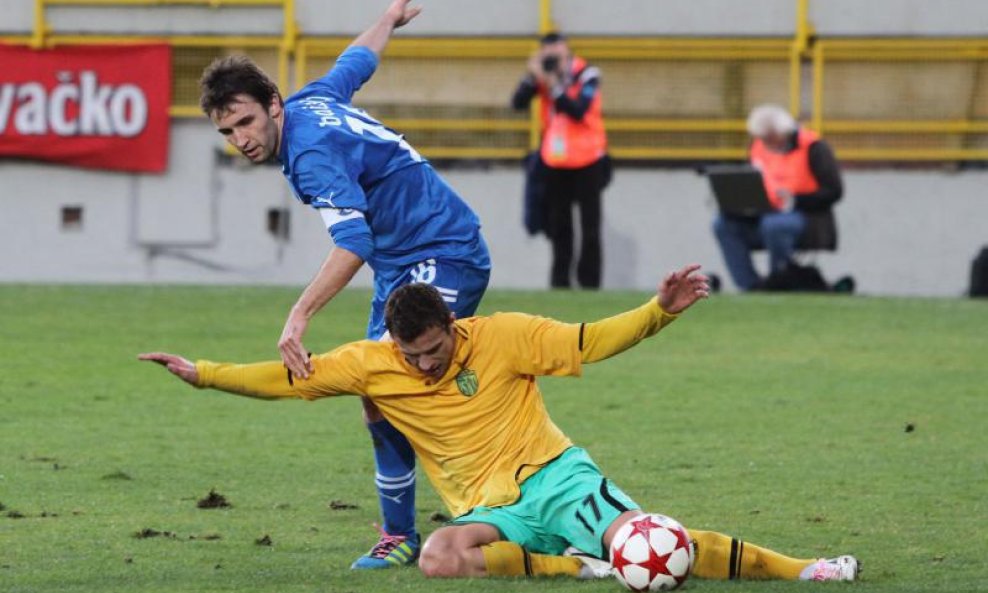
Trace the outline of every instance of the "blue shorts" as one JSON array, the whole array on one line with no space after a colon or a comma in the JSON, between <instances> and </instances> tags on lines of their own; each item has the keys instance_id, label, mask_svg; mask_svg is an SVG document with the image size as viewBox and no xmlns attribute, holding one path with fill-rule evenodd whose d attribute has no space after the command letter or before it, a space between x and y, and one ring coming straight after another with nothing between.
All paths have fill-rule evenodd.
<instances>
[{"instance_id":1,"label":"blue shorts","mask_svg":"<svg viewBox=\"0 0 988 593\"><path fill-rule=\"evenodd\" d=\"M375 292L372 302L366 337L373 340L379 340L385 333L384 312L387 300L392 292L401 286L413 283L422 283L434 286L457 318L466 318L474 315L487 287L490 275L490 268L473 266L461 262L438 259L428 259L403 269L396 275L390 275L386 278L375 274L374 282Z\"/></svg>"}]
</instances>

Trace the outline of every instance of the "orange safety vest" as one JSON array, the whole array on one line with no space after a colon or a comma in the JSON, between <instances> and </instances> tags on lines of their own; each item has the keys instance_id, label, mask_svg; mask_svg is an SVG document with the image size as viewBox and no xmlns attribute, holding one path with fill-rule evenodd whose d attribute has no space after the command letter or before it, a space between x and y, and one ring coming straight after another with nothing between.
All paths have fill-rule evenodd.
<instances>
[{"instance_id":1,"label":"orange safety vest","mask_svg":"<svg viewBox=\"0 0 988 593\"><path fill-rule=\"evenodd\" d=\"M596 93L582 120L578 122L564 113L556 112L553 100L545 86L540 84L538 90L541 98L543 135L541 147L541 158L547 166L560 169L576 169L588 166L601 159L607 152L607 141L603 123L601 93ZM587 66L586 61L579 57L573 57L571 67L572 84L566 89L566 95L575 100L579 94L581 86L579 76Z\"/></svg>"},{"instance_id":2,"label":"orange safety vest","mask_svg":"<svg viewBox=\"0 0 988 593\"><path fill-rule=\"evenodd\" d=\"M798 131L795 149L785 153L776 152L767 148L761 139L755 138L750 149L750 162L757 169L761 171L766 192L775 209L781 209L785 204L776 196L777 190L784 189L795 195L813 193L819 189L819 183L811 171L809 161L809 147L820 138L815 132L800 127Z\"/></svg>"}]
</instances>

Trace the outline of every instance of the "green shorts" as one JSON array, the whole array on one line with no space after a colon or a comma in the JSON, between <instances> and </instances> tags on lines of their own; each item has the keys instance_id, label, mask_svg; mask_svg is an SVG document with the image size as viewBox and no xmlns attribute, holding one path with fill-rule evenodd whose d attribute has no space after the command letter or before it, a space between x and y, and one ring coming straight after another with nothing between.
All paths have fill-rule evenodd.
<instances>
[{"instance_id":1,"label":"green shorts","mask_svg":"<svg viewBox=\"0 0 988 593\"><path fill-rule=\"evenodd\" d=\"M496 527L504 540L517 543L531 552L555 555L561 555L567 547L573 546L586 553L607 559L608 553L603 547L602 538L606 529L622 512L640 509L628 496L606 479L584 449L572 447L521 483L520 498L513 504L494 508L481 506L451 521L452 524L486 523Z\"/></svg>"}]
</instances>

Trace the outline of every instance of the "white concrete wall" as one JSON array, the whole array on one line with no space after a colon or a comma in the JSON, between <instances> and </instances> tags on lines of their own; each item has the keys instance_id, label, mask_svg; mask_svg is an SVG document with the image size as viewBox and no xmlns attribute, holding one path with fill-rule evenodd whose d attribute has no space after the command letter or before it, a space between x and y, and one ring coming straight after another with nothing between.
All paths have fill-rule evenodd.
<instances>
[{"instance_id":1,"label":"white concrete wall","mask_svg":"<svg viewBox=\"0 0 988 593\"><path fill-rule=\"evenodd\" d=\"M770 36L791 36L795 29L797 3L793 0L669 0L655 1L613 0L605 3L595 0L554 0L554 22L561 30L574 35L680 35L703 36L711 35Z\"/></svg>"},{"instance_id":2,"label":"white concrete wall","mask_svg":"<svg viewBox=\"0 0 988 593\"><path fill-rule=\"evenodd\" d=\"M499 0L495 2L484 0L429 0L416 3L423 6L425 12L402 34L417 35L528 35L538 31L539 23L539 11L538 2L531 0ZM317 35L355 35L364 29L377 18L387 3L374 0L349 0L333 2L329 11L325 9L326 4L318 0L297 0L299 20L305 23L305 32Z\"/></svg>"},{"instance_id":3,"label":"white concrete wall","mask_svg":"<svg viewBox=\"0 0 988 593\"><path fill-rule=\"evenodd\" d=\"M790 35L794 29L796 0L585 0L555 0L553 18L560 28L574 34L689 35ZM827 35L951 35L984 36L988 31L988 3L983 0L810 0L811 18L819 34ZM281 19L277 12L265 9L204 9L185 7L91 8L52 7L48 18L57 31L88 31L154 33L269 33L281 29ZM407 32L416 35L525 35L537 33L539 21L537 0L429 0L423 3L427 11ZM297 17L304 33L316 35L352 35L364 29L386 5L386 0L297 0ZM33 2L26 0L0 0L0 33L28 33L32 27Z\"/></svg>"},{"instance_id":4,"label":"white concrete wall","mask_svg":"<svg viewBox=\"0 0 988 593\"><path fill-rule=\"evenodd\" d=\"M214 161L221 139L207 122L173 120L169 170L166 174L141 176L80 170L44 164L0 162L0 281L135 282L303 283L312 275L328 249L328 236L319 219L293 200L278 167L217 166ZM278 207L291 208L291 241L279 242L266 231L266 210ZM65 205L82 205L85 211L82 230L63 231L60 227L60 208Z\"/></svg>"},{"instance_id":5,"label":"white concrete wall","mask_svg":"<svg viewBox=\"0 0 988 593\"><path fill-rule=\"evenodd\" d=\"M213 155L221 140L206 122L179 121L174 124L170 171L163 176L138 176L83 171L48 165L0 161L0 282L152 282L305 284L315 271L331 243L317 215L293 201L277 168L217 165ZM958 296L966 289L970 259L988 239L988 172L959 173L886 171L846 173L847 197L837 210L841 234L840 252L819 255L819 263L830 279L847 272L857 277L862 292L873 294ZM709 227L715 210L704 178L688 171L619 169L605 197L605 287L651 289L661 272L687 262L698 262L723 275L725 270ZM493 287L540 288L546 286L550 248L543 237L528 238L521 226L521 172L513 166L486 170L442 172L479 213L494 259ZM289 207L291 214L291 239L279 242L266 231L266 211L273 207ZM66 232L60 228L60 207L67 205L84 206L83 229ZM358 279L359 285L369 285L366 271Z\"/></svg>"},{"instance_id":6,"label":"white concrete wall","mask_svg":"<svg viewBox=\"0 0 988 593\"><path fill-rule=\"evenodd\" d=\"M819 35L828 36L849 36L870 35L893 36L988 36L988 2L979 0L810 0L810 19Z\"/></svg>"}]
</instances>

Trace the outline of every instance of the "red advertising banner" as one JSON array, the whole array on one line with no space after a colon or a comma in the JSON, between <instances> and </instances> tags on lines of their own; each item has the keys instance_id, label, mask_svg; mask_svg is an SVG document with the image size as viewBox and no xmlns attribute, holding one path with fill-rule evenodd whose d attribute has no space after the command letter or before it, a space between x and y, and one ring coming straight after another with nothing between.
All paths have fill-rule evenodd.
<instances>
[{"instance_id":1,"label":"red advertising banner","mask_svg":"<svg viewBox=\"0 0 988 593\"><path fill-rule=\"evenodd\" d=\"M169 138L169 107L171 99L171 48L166 44L94 46L86 45L37 50L26 47L0 44L0 156L46 160L89 168L142 172L163 172L167 166Z\"/></svg>"}]
</instances>

